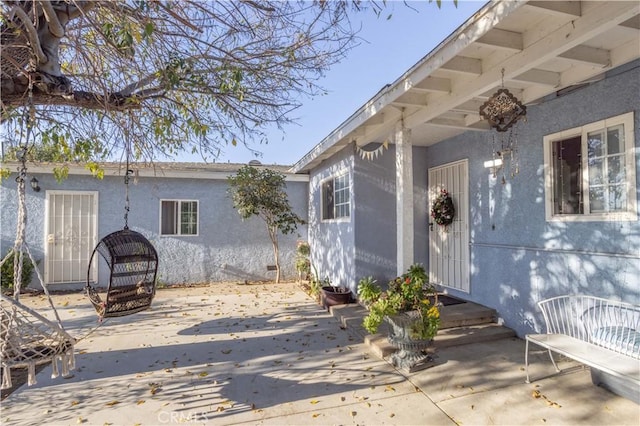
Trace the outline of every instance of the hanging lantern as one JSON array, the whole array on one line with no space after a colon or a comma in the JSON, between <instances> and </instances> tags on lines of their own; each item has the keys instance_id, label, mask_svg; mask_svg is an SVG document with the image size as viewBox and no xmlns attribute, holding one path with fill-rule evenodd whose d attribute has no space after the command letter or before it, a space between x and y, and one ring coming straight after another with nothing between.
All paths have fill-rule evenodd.
<instances>
[{"instance_id":1,"label":"hanging lantern","mask_svg":"<svg viewBox=\"0 0 640 426\"><path fill-rule=\"evenodd\" d=\"M497 147L496 136L492 131L490 136L492 140L493 156L493 163L496 164L496 159L500 158L500 167L503 171L502 184L506 183L505 166L509 169L510 178L519 173L519 163L517 142L517 133L513 126L521 119L526 118L526 108L508 89L504 88L504 69L502 69L502 87L497 90L486 102L482 104L479 110L480 116L489 122L490 127L500 134L499 148ZM493 174L495 178L497 174L498 167L493 167ZM508 136L503 134L508 131Z\"/></svg>"},{"instance_id":2,"label":"hanging lantern","mask_svg":"<svg viewBox=\"0 0 640 426\"><path fill-rule=\"evenodd\" d=\"M489 122L490 126L499 132L505 132L515 124L518 120L526 115L526 107L512 94L505 88L500 88L497 92L488 99L480 108L479 112L481 117L485 119Z\"/></svg>"}]
</instances>

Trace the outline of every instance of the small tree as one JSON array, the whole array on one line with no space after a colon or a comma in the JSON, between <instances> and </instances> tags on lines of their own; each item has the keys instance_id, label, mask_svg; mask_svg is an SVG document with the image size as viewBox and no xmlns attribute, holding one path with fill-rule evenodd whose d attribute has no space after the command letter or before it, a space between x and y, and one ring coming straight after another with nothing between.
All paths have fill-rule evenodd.
<instances>
[{"instance_id":1,"label":"small tree","mask_svg":"<svg viewBox=\"0 0 640 426\"><path fill-rule=\"evenodd\" d=\"M286 186L284 174L265 168L260 169L250 166L242 166L236 175L228 178L230 186L228 191L233 201L234 207L243 219L247 219L253 216L258 216L265 222L273 248L276 270L276 283L280 283L281 273L279 258L278 233L289 234L296 230L298 225L302 225L306 222L292 211L285 190Z\"/></svg>"}]
</instances>

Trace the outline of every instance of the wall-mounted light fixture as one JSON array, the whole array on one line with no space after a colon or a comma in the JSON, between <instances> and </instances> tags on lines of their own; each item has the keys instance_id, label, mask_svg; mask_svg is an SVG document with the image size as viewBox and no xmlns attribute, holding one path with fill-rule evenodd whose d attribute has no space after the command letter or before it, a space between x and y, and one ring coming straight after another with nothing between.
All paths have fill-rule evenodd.
<instances>
[{"instance_id":1,"label":"wall-mounted light fixture","mask_svg":"<svg viewBox=\"0 0 640 426\"><path fill-rule=\"evenodd\" d=\"M30 184L34 192L39 192L41 189L39 185L39 182L36 177L32 177L31 181L30 179Z\"/></svg>"},{"instance_id":2,"label":"wall-mounted light fixture","mask_svg":"<svg viewBox=\"0 0 640 426\"><path fill-rule=\"evenodd\" d=\"M498 167L502 166L502 160L501 158L497 158L497 159L485 161L484 163L484 167L487 168L491 168Z\"/></svg>"},{"instance_id":3,"label":"wall-mounted light fixture","mask_svg":"<svg viewBox=\"0 0 640 426\"><path fill-rule=\"evenodd\" d=\"M501 157L490 160L484 162L484 167L489 169L490 172L493 177L496 177L498 172L502 168L503 162L502 158Z\"/></svg>"}]
</instances>

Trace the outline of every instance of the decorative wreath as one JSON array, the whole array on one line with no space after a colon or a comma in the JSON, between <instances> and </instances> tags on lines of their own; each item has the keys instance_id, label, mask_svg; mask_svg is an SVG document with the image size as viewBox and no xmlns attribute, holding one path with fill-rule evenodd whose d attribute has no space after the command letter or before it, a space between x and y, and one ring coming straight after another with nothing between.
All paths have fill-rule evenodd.
<instances>
[{"instance_id":1,"label":"decorative wreath","mask_svg":"<svg viewBox=\"0 0 640 426\"><path fill-rule=\"evenodd\" d=\"M455 216L455 210L452 198L451 198L446 189L442 189L440 193L433 203L431 210L431 215L435 222L439 225L443 226L447 226L451 224Z\"/></svg>"}]
</instances>

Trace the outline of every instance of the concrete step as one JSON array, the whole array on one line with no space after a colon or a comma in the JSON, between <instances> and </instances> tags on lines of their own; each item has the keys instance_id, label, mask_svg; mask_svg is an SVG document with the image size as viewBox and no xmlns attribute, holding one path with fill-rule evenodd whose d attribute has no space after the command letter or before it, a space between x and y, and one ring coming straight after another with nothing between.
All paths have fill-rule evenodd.
<instances>
[{"instance_id":1,"label":"concrete step","mask_svg":"<svg viewBox=\"0 0 640 426\"><path fill-rule=\"evenodd\" d=\"M347 328L356 335L364 339L364 337L369 333L362 327L362 322L368 311L361 305L354 303L355 304L335 305L330 308L330 311L335 318L339 321L342 328Z\"/></svg>"},{"instance_id":2,"label":"concrete step","mask_svg":"<svg viewBox=\"0 0 640 426\"><path fill-rule=\"evenodd\" d=\"M439 349L476 343L492 341L515 336L515 332L506 327L493 323L491 324L483 324L470 326L445 329L441 329L436 336L431 347L428 351L436 351ZM395 348L389 343L386 334L377 333L377 334L365 336L364 341L378 357L385 358L395 352Z\"/></svg>"},{"instance_id":3,"label":"concrete step","mask_svg":"<svg viewBox=\"0 0 640 426\"><path fill-rule=\"evenodd\" d=\"M494 323L496 318L496 310L470 302L466 302L461 304L444 306L441 309L441 320L440 329L463 327L482 324ZM366 316L368 311L361 305L354 303L355 304L338 305L332 306L330 310L334 316L339 320L342 326L350 329L362 337L368 334L362 327L362 319Z\"/></svg>"},{"instance_id":4,"label":"concrete step","mask_svg":"<svg viewBox=\"0 0 640 426\"><path fill-rule=\"evenodd\" d=\"M494 309L490 308L470 302L466 302L460 304L444 306L441 309L441 320L440 329L445 329L492 323L496 321L496 312Z\"/></svg>"},{"instance_id":5,"label":"concrete step","mask_svg":"<svg viewBox=\"0 0 640 426\"><path fill-rule=\"evenodd\" d=\"M452 328L440 329L434 340L434 346L437 348L442 348L490 341L513 337L516 335L512 329L493 323L482 324Z\"/></svg>"},{"instance_id":6,"label":"concrete step","mask_svg":"<svg viewBox=\"0 0 640 426\"><path fill-rule=\"evenodd\" d=\"M460 304L441 307L441 322L440 329L434 340L433 350L449 347L496 340L515 336L515 332L508 328L495 324L496 310L469 302ZM384 358L392 354L395 350L389 343L385 332L370 335L362 326L362 321L368 311L360 304L334 305L330 310L332 314L339 322L342 328L346 328L356 335L364 339L364 341L377 356Z\"/></svg>"}]
</instances>

